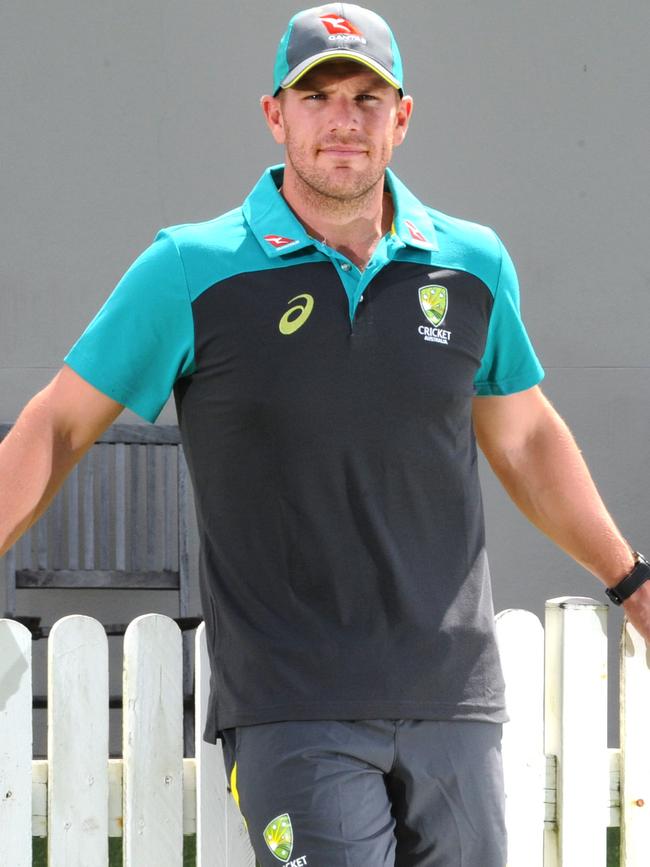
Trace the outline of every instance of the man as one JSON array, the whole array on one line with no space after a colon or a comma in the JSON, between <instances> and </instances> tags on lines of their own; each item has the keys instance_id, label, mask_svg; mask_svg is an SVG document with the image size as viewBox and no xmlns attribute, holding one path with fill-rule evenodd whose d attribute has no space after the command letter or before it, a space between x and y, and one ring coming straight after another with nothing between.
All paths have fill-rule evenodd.
<instances>
[{"instance_id":1,"label":"man","mask_svg":"<svg viewBox=\"0 0 650 867\"><path fill-rule=\"evenodd\" d=\"M496 643L476 463L475 436L502 483L530 520L616 593L632 623L650 640L650 569L622 537L603 505L569 432L538 388L543 374L520 319L515 269L493 231L446 216L421 204L388 169L393 148L405 140L414 102L403 93L401 59L389 25L372 12L350 4L333 4L294 15L278 49L273 93L260 101L272 136L285 150L285 165L267 170L242 207L210 222L164 229L131 268L69 355L54 381L28 404L0 451L1 545L4 552L46 507L65 475L124 405L153 422L173 389L194 486L201 534L201 586L213 679L205 738L223 740L229 775L260 864L323 867L503 867L506 858L499 734L506 716Z\"/></svg>"}]
</instances>

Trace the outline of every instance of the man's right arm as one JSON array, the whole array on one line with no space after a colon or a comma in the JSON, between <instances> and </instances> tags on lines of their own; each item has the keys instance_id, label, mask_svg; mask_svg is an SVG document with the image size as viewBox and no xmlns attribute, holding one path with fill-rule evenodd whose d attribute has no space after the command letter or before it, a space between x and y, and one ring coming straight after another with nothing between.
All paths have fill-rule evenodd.
<instances>
[{"instance_id":1,"label":"man's right arm","mask_svg":"<svg viewBox=\"0 0 650 867\"><path fill-rule=\"evenodd\" d=\"M0 556L4 554L17 540L45 511L68 474L103 432L121 413L123 405L108 397L89 384L68 366L64 366L49 384L31 399L0 446Z\"/></svg>"}]
</instances>

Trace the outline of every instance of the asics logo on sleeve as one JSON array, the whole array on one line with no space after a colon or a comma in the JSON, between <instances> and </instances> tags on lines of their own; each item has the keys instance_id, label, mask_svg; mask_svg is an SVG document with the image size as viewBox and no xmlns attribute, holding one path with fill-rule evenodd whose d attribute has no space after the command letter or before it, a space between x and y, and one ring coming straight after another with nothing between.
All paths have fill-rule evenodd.
<instances>
[{"instance_id":1,"label":"asics logo on sleeve","mask_svg":"<svg viewBox=\"0 0 650 867\"><path fill-rule=\"evenodd\" d=\"M282 317L279 323L279 330L284 335L291 335L301 327L308 319L313 309L314 304L314 300L312 296L308 294L301 294L289 300L289 304L296 302L300 302L289 308Z\"/></svg>"}]
</instances>

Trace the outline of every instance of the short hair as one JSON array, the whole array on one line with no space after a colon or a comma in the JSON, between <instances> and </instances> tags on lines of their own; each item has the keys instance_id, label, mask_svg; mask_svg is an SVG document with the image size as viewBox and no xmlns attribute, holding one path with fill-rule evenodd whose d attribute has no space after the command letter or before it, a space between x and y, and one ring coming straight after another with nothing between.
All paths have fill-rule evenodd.
<instances>
[{"instance_id":1,"label":"short hair","mask_svg":"<svg viewBox=\"0 0 650 867\"><path fill-rule=\"evenodd\" d=\"M315 66L307 72L293 85L289 88L279 90L275 97L280 98L286 90L307 91L313 89L311 85L314 76L322 72L324 65L334 75L342 78L354 71L358 71L359 67L366 71L373 73L382 85L394 91L398 102L400 101L403 95L401 90L394 87L373 70L361 63L353 60L341 59L336 59L326 61Z\"/></svg>"}]
</instances>

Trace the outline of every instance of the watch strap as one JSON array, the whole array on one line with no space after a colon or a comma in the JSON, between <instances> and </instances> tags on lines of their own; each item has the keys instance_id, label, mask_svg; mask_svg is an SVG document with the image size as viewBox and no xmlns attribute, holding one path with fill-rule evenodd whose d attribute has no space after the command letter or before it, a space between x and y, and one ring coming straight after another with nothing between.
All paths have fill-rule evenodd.
<instances>
[{"instance_id":1,"label":"watch strap","mask_svg":"<svg viewBox=\"0 0 650 867\"><path fill-rule=\"evenodd\" d=\"M639 553L635 552L636 563L632 570L614 587L606 588L605 592L609 599L617 605L620 605L628 598L646 581L650 579L650 565L646 559Z\"/></svg>"}]
</instances>

